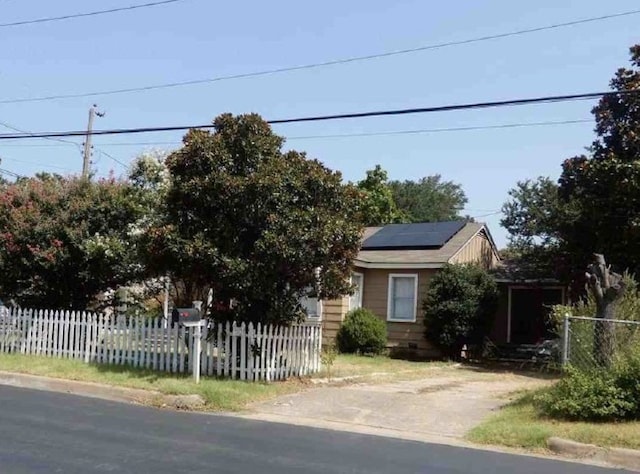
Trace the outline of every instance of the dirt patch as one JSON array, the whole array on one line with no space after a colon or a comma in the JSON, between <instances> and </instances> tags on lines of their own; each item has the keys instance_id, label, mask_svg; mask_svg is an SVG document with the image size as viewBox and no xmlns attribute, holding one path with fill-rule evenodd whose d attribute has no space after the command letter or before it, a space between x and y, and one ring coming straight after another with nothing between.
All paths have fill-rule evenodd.
<instances>
[{"instance_id":1,"label":"dirt patch","mask_svg":"<svg viewBox=\"0 0 640 474\"><path fill-rule=\"evenodd\" d=\"M551 382L535 376L511 374L502 372L494 373L459 369L444 371L422 379L384 383L355 383L339 386L322 386L254 405L249 408L257 415L275 415L296 420L319 420L441 436L460 438L470 429L481 422L508 401L508 394L545 385Z\"/></svg>"},{"instance_id":2,"label":"dirt patch","mask_svg":"<svg viewBox=\"0 0 640 474\"><path fill-rule=\"evenodd\" d=\"M449 390L460 387L462 384L462 382L451 382L453 383L441 384L443 385L430 386L424 387L418 390L417 393L432 393Z\"/></svg>"}]
</instances>

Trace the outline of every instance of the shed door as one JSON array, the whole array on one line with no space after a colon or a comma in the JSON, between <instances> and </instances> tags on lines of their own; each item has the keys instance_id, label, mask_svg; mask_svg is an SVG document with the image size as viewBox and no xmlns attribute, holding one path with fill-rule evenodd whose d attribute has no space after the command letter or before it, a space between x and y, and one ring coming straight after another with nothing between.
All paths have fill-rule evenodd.
<instances>
[{"instance_id":1,"label":"shed door","mask_svg":"<svg viewBox=\"0 0 640 474\"><path fill-rule=\"evenodd\" d=\"M542 339L550 337L551 335L548 330L548 314L552 305L563 303L563 293L561 289L549 288L511 288L511 304L510 308L511 326L511 333L510 342L517 344L533 344L537 343Z\"/></svg>"}]
</instances>

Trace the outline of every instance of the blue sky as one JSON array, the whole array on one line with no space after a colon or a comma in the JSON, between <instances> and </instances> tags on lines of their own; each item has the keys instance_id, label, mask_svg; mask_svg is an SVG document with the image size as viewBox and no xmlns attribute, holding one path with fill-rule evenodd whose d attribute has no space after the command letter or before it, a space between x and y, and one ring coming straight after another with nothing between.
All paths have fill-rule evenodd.
<instances>
[{"instance_id":1,"label":"blue sky","mask_svg":"<svg viewBox=\"0 0 640 474\"><path fill-rule=\"evenodd\" d=\"M435 2L420 0L327 0L323 2L186 0L174 4L81 19L0 29L0 100L129 87L257 71L471 38L636 9L638 0L539 0L525 3L505 0ZM209 123L217 114L256 112L269 119L380 109L403 108L606 90L615 69L628 64L628 47L640 41L638 29L640 14L527 35L323 68L177 88L118 95L16 104L0 104L0 121L29 131L84 129L89 106L95 101L107 116L96 120L96 129ZM351 180L361 179L367 170L380 163L392 179L415 179L436 173L462 185L469 199L467 213L487 222L500 247L506 243L506 233L500 227L497 213L516 181L543 175L557 177L562 159L581 153L593 138L592 123L525 128L368 137L295 139L302 136L398 130L482 126L508 123L589 119L593 102L584 102L276 126L277 133L291 138L286 146L306 151ZM0 143L2 167L26 176L40 170L78 173L82 167L78 147L42 140ZM137 0L80 1L0 0L0 23L143 3ZM154 134L95 138L94 166L100 174L125 172L101 150L127 164L149 145L113 145L125 142L179 142L182 133Z\"/></svg>"}]
</instances>

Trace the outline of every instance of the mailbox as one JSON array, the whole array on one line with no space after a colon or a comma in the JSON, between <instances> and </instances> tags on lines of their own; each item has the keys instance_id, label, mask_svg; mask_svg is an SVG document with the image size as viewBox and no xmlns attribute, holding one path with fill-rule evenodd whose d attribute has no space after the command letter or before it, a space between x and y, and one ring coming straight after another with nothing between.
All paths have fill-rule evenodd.
<instances>
[{"instance_id":1,"label":"mailbox","mask_svg":"<svg viewBox=\"0 0 640 474\"><path fill-rule=\"evenodd\" d=\"M182 324L197 323L202 320L201 315L199 310L195 308L174 308L172 312L172 322Z\"/></svg>"}]
</instances>

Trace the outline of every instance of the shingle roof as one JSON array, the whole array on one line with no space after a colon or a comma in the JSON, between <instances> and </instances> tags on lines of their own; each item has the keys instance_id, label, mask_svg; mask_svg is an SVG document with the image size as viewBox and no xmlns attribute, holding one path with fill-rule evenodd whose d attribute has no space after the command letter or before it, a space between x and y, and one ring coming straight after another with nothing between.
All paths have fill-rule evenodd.
<instances>
[{"instance_id":1,"label":"shingle roof","mask_svg":"<svg viewBox=\"0 0 640 474\"><path fill-rule=\"evenodd\" d=\"M446 263L475 235L485 226L481 223L476 223L468 222L447 242L442 247L434 249L414 250L361 250L355 262L372 263L399 264L409 263L412 264L428 264L437 263L442 264ZM383 227L370 227L365 229L363 240L373 235Z\"/></svg>"}]
</instances>

